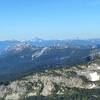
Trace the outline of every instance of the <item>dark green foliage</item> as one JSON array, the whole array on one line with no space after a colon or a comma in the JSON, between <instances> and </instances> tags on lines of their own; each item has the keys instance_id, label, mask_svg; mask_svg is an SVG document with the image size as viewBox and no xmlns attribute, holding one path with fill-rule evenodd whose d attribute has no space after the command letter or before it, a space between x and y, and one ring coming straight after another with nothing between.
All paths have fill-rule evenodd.
<instances>
[{"instance_id":1,"label":"dark green foliage","mask_svg":"<svg viewBox=\"0 0 100 100\"><path fill-rule=\"evenodd\" d=\"M6 82L0 82L0 85L2 85L6 86L10 84L10 82L8 81L4 81Z\"/></svg>"},{"instance_id":2,"label":"dark green foliage","mask_svg":"<svg viewBox=\"0 0 100 100\"><path fill-rule=\"evenodd\" d=\"M100 89L89 89L91 90L87 89L73 88L68 88L67 86L65 93L62 95L58 95L52 94L52 95L47 97L41 96L35 96L26 98L23 100L100 100Z\"/></svg>"},{"instance_id":3,"label":"dark green foliage","mask_svg":"<svg viewBox=\"0 0 100 100\"><path fill-rule=\"evenodd\" d=\"M66 74L66 77L73 77L77 76L77 73L73 71L68 71L64 74Z\"/></svg>"},{"instance_id":4,"label":"dark green foliage","mask_svg":"<svg viewBox=\"0 0 100 100\"><path fill-rule=\"evenodd\" d=\"M0 98L0 100L6 100L4 98Z\"/></svg>"},{"instance_id":5,"label":"dark green foliage","mask_svg":"<svg viewBox=\"0 0 100 100\"><path fill-rule=\"evenodd\" d=\"M37 95L41 95L40 94L42 91L44 87L44 84L40 81L37 82L40 84L41 84L41 86L38 91Z\"/></svg>"}]
</instances>

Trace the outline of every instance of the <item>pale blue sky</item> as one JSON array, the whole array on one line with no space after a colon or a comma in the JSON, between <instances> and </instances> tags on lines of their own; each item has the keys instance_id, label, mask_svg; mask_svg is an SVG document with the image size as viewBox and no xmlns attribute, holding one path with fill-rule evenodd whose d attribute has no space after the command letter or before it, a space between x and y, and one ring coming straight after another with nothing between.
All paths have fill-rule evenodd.
<instances>
[{"instance_id":1,"label":"pale blue sky","mask_svg":"<svg viewBox=\"0 0 100 100\"><path fill-rule=\"evenodd\" d=\"M0 0L0 40L7 39L30 39L36 37L38 37L46 39L66 39L79 37L80 38L100 38L100 0Z\"/></svg>"}]
</instances>

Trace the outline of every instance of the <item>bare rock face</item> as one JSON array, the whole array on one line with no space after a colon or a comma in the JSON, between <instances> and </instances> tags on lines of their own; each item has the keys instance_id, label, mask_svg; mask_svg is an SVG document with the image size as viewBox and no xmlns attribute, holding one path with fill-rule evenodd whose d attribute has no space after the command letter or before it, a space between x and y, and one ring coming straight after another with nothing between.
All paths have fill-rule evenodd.
<instances>
[{"instance_id":1,"label":"bare rock face","mask_svg":"<svg viewBox=\"0 0 100 100\"><path fill-rule=\"evenodd\" d=\"M46 96L51 95L52 91L54 88L54 86L52 82L48 79L47 80L44 76L45 80L44 78L44 87L42 91L41 95Z\"/></svg>"},{"instance_id":2,"label":"bare rock face","mask_svg":"<svg viewBox=\"0 0 100 100\"><path fill-rule=\"evenodd\" d=\"M20 98L20 97L19 93L15 93L17 94L14 93L10 95L7 95L5 99L6 100L19 100Z\"/></svg>"}]
</instances>

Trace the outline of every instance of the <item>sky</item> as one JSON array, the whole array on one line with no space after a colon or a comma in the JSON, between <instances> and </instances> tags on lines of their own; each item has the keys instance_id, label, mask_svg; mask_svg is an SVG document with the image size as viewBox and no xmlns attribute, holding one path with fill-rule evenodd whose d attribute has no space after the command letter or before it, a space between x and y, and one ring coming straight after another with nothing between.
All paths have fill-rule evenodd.
<instances>
[{"instance_id":1,"label":"sky","mask_svg":"<svg viewBox=\"0 0 100 100\"><path fill-rule=\"evenodd\" d=\"M26 39L31 39L35 37L39 37L45 39L73 39L78 38L82 39L95 38L100 38L100 0L0 0L0 40L13 39L25 40Z\"/></svg>"}]
</instances>

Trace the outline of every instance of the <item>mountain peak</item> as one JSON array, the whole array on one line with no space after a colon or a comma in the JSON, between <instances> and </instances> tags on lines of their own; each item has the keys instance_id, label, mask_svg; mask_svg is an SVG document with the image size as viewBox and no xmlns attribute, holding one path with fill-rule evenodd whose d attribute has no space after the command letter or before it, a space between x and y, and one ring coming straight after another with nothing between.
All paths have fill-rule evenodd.
<instances>
[{"instance_id":1,"label":"mountain peak","mask_svg":"<svg viewBox=\"0 0 100 100\"><path fill-rule=\"evenodd\" d=\"M44 40L38 37L36 37L34 38L30 41L35 42L42 42Z\"/></svg>"}]
</instances>

